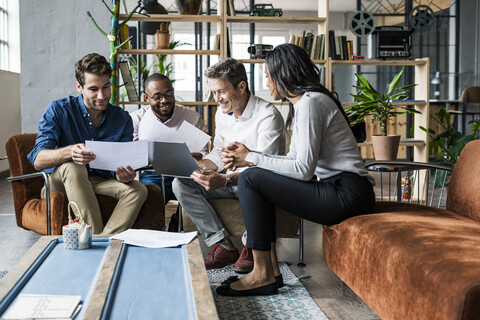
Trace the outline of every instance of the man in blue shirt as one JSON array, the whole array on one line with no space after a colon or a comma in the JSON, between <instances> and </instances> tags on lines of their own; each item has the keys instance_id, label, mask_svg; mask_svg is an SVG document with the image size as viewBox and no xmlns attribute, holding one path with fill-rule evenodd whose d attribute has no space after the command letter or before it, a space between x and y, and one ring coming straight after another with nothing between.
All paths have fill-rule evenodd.
<instances>
[{"instance_id":1,"label":"man in blue shirt","mask_svg":"<svg viewBox=\"0 0 480 320\"><path fill-rule=\"evenodd\" d=\"M130 166L117 168L116 172L91 169L87 163L95 159L95 154L85 148L84 141L90 140L118 142L133 141L133 125L129 113L120 108L109 103L111 93L110 84L111 69L109 63L103 56L93 53L85 56L75 64L76 88L82 94L77 97L68 97L51 102L39 122L36 143L28 158L35 168L50 174L51 191L65 191L69 201L73 201L79 206L82 216L88 224L92 225L93 233L114 234L132 227L143 204L147 197L147 188L135 179L136 173ZM119 201L108 221L104 226L100 210L95 194L104 194L115 198Z\"/></svg>"}]
</instances>

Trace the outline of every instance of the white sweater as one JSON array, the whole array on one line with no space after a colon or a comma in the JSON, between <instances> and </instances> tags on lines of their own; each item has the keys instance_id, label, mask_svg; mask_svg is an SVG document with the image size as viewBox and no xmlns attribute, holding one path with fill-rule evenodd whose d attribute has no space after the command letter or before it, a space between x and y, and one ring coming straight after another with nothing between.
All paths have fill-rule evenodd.
<instances>
[{"instance_id":1,"label":"white sweater","mask_svg":"<svg viewBox=\"0 0 480 320\"><path fill-rule=\"evenodd\" d=\"M308 181L315 175L321 179L325 179L336 175L342 172L351 172L368 178L374 186L374 179L368 174L351 130L334 101L324 94L317 92L306 92L294 106L294 115L292 127L293 132L289 151L286 156L275 156L267 155L256 152L251 152L247 155L246 160L255 163L258 167L266 169L281 175L300 180Z\"/></svg>"}]
</instances>

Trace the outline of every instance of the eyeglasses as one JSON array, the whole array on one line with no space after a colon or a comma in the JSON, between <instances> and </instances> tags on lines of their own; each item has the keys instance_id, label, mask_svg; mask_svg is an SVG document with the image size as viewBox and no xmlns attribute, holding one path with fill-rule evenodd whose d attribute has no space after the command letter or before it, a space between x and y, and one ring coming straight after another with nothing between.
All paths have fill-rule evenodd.
<instances>
[{"instance_id":1,"label":"eyeglasses","mask_svg":"<svg viewBox=\"0 0 480 320\"><path fill-rule=\"evenodd\" d=\"M170 91L168 91L162 94L163 93L158 93L153 96L149 96L149 95L145 93L146 96L155 101L159 101L163 99L164 98L168 100L174 97L174 91L172 90Z\"/></svg>"}]
</instances>

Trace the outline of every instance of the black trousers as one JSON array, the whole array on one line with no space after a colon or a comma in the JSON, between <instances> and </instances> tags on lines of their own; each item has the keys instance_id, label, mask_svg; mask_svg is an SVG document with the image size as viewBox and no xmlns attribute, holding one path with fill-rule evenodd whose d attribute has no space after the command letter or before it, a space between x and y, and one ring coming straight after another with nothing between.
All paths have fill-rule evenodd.
<instances>
[{"instance_id":1,"label":"black trousers","mask_svg":"<svg viewBox=\"0 0 480 320\"><path fill-rule=\"evenodd\" d=\"M261 168L250 168L240 174L238 184L238 195L247 230L247 247L257 250L266 251L270 250L271 244L276 238L276 223L275 206L297 216L320 224L331 225L339 223L347 218L359 215L373 213L375 204L375 197L372 184L365 178L353 173L344 172L330 178L319 181L315 180L307 181L302 181L286 177Z\"/></svg>"}]
</instances>

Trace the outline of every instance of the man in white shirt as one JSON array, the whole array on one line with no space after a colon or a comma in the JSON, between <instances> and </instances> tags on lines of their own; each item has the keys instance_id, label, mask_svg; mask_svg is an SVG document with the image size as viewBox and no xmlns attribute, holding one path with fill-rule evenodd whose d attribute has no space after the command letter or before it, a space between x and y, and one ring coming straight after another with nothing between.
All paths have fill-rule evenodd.
<instances>
[{"instance_id":1,"label":"man in white shirt","mask_svg":"<svg viewBox=\"0 0 480 320\"><path fill-rule=\"evenodd\" d=\"M205 75L209 82L211 92L219 106L215 116L216 131L213 150L198 162L203 172L194 172L190 179L175 179L173 183L173 190L179 202L188 213L208 246L215 246L205 264L207 269L220 268L235 262L234 270L243 273L250 272L253 267L253 259L251 251L245 247L240 256L230 239L229 235L219 220L214 210L207 200L213 198L228 198L237 199L237 182L240 172L247 168L239 168L234 172L221 173L224 167L221 157L221 152L216 148L223 148L235 141L244 143L250 149L269 154L283 154L285 145L284 132L284 121L279 111L270 103L251 94L248 88L247 76L244 65L235 59L227 58L210 67L205 71Z\"/></svg>"},{"instance_id":2,"label":"man in white shirt","mask_svg":"<svg viewBox=\"0 0 480 320\"><path fill-rule=\"evenodd\" d=\"M165 126L171 129L177 130L185 120L200 130L203 131L207 130L200 114L183 106L176 104L174 91L172 83L168 77L158 73L154 73L147 78L144 85L145 89L144 99L150 104L143 106L138 110L131 113L134 130L133 134L134 140L156 140L158 133L161 129L161 126ZM142 172L139 181L146 185L155 185L162 188L162 177L158 175L152 170L147 170ZM165 196L165 204L169 201L175 199L171 186L173 179L172 177L165 177L165 188L164 192ZM205 155L209 152L206 145L201 153Z\"/></svg>"}]
</instances>

